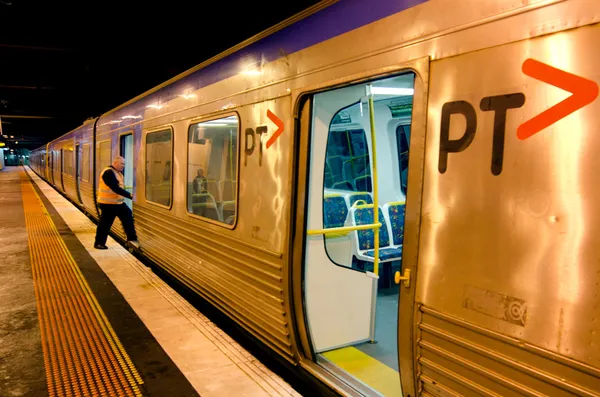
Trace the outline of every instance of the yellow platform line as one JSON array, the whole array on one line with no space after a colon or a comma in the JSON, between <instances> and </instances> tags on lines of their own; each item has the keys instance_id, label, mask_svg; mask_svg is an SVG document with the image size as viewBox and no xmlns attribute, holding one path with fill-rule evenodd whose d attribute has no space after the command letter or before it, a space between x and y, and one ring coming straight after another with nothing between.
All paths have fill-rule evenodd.
<instances>
[{"instance_id":1,"label":"yellow platform line","mask_svg":"<svg viewBox=\"0 0 600 397\"><path fill-rule=\"evenodd\" d=\"M346 347L340 349L329 351L322 354L325 358L354 377L387 397L402 397L399 373L393 369L354 347Z\"/></svg>"},{"instance_id":2,"label":"yellow platform line","mask_svg":"<svg viewBox=\"0 0 600 397\"><path fill-rule=\"evenodd\" d=\"M71 254L67 248L54 223L25 173L21 172L21 185L35 293L41 334L49 397L76 396L142 396L139 386L144 382L124 349Z\"/></svg>"}]
</instances>

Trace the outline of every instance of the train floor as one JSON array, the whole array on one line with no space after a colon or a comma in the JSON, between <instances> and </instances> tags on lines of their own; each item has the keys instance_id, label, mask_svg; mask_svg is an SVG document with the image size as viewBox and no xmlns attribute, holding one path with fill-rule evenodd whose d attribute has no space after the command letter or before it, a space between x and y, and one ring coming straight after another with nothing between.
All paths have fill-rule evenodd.
<instances>
[{"instance_id":1,"label":"train floor","mask_svg":"<svg viewBox=\"0 0 600 397\"><path fill-rule=\"evenodd\" d=\"M399 288L397 285L390 288L380 289L378 293L376 305L375 334L374 342L365 342L357 345L344 347L328 351L321 354L322 359L347 373L354 378L387 397L402 397L398 370L397 329L398 295Z\"/></svg>"},{"instance_id":2,"label":"train floor","mask_svg":"<svg viewBox=\"0 0 600 397\"><path fill-rule=\"evenodd\" d=\"M95 224L67 200L26 167L8 167L0 171L0 396L296 396L301 396L291 385L274 373L212 322L146 266L110 237L107 243L109 250L93 249Z\"/></svg>"}]
</instances>

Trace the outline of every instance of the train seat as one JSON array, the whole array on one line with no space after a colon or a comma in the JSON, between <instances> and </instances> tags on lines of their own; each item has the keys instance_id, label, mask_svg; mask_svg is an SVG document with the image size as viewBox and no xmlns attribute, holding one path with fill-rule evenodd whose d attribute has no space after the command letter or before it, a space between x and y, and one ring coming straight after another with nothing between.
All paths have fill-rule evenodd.
<instances>
[{"instance_id":1,"label":"train seat","mask_svg":"<svg viewBox=\"0 0 600 397\"><path fill-rule=\"evenodd\" d=\"M344 196L340 194L325 194L323 202L323 227L326 229L331 228L344 227L347 221L348 213L348 208ZM334 233L325 235L326 250L329 256L335 263L348 267L352 266L352 242L348 232L341 231Z\"/></svg>"},{"instance_id":2,"label":"train seat","mask_svg":"<svg viewBox=\"0 0 600 397\"><path fill-rule=\"evenodd\" d=\"M214 197L210 192L204 193L192 194L192 201L191 208L193 213L201 216L220 221L223 221L222 214L220 213L220 209Z\"/></svg>"},{"instance_id":3,"label":"train seat","mask_svg":"<svg viewBox=\"0 0 600 397\"><path fill-rule=\"evenodd\" d=\"M345 225L348 213L348 208L346 201L342 195L334 194L325 194L323 202L323 224L324 228L333 228L342 227Z\"/></svg>"},{"instance_id":4,"label":"train seat","mask_svg":"<svg viewBox=\"0 0 600 397\"><path fill-rule=\"evenodd\" d=\"M388 230L392 238L391 245L395 247L401 247L403 244L404 224L405 216L405 203L400 201L395 202L390 202L383 205L383 214L388 224Z\"/></svg>"},{"instance_id":5,"label":"train seat","mask_svg":"<svg viewBox=\"0 0 600 397\"><path fill-rule=\"evenodd\" d=\"M379 262L388 262L400 260L402 256L402 246L395 247L390 244L389 230L381 207L379 213L379 221L382 225L379 232ZM369 262L374 262L374 229L358 230L352 232L354 239L353 250L357 259ZM374 205L365 203L359 200L354 203L353 207L350 208L350 221L353 226L372 224L374 219Z\"/></svg>"},{"instance_id":6,"label":"train seat","mask_svg":"<svg viewBox=\"0 0 600 397\"><path fill-rule=\"evenodd\" d=\"M363 200L366 204L373 204L373 200L370 193L366 192L353 192L345 196L348 207L349 209L353 206L355 202L359 200Z\"/></svg>"},{"instance_id":7,"label":"train seat","mask_svg":"<svg viewBox=\"0 0 600 397\"><path fill-rule=\"evenodd\" d=\"M355 187L357 191L372 191L372 179L370 175L365 175L355 178L353 182Z\"/></svg>"}]
</instances>

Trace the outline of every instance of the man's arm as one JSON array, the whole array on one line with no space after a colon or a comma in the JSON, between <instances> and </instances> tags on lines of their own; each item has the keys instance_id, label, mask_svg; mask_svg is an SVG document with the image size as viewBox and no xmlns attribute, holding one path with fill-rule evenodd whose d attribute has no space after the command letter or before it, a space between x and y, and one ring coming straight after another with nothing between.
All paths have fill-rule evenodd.
<instances>
[{"instance_id":1,"label":"man's arm","mask_svg":"<svg viewBox=\"0 0 600 397\"><path fill-rule=\"evenodd\" d=\"M104 172L102 176L102 178L106 185L112 190L116 193L127 198L132 199L132 195L130 193L123 189L119 187L119 184L114 172Z\"/></svg>"}]
</instances>

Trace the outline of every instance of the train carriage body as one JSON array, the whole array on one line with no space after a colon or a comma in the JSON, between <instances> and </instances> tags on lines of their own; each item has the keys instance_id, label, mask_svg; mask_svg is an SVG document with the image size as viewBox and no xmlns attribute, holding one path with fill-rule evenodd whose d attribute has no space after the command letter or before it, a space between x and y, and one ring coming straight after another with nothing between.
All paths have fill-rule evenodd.
<instances>
[{"instance_id":1,"label":"train carriage body","mask_svg":"<svg viewBox=\"0 0 600 397\"><path fill-rule=\"evenodd\" d=\"M467 1L431 0L344 0L320 5L114 109L32 153L32 168L96 219L95 195L100 172L117 154L126 157L125 186L133 192L132 206L142 253L229 316L277 356L345 395L504 395L600 395L599 251L595 231L600 215L594 177L600 158L595 154L600 108L597 98L600 79L600 2L589 0ZM112 232L124 239L123 227L116 221Z\"/></svg>"}]
</instances>

